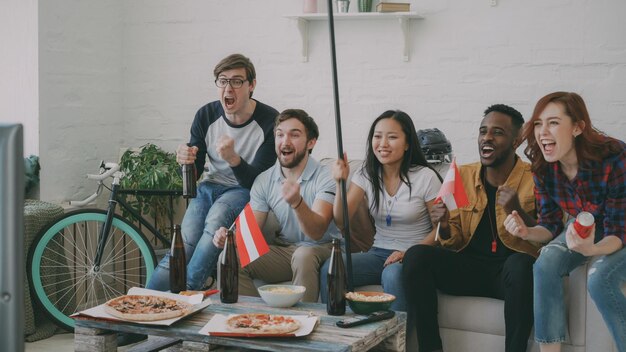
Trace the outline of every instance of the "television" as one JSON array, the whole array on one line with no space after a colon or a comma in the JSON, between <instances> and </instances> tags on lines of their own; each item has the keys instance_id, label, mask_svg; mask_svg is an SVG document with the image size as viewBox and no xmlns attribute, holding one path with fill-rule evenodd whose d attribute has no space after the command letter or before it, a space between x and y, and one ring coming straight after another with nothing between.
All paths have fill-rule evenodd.
<instances>
[{"instance_id":1,"label":"television","mask_svg":"<svg viewBox=\"0 0 626 352\"><path fill-rule=\"evenodd\" d=\"M23 211L24 207L24 170L23 147L23 128L21 124L0 124L0 266L0 351L24 351L24 289L23 285L25 272L24 263Z\"/></svg>"}]
</instances>

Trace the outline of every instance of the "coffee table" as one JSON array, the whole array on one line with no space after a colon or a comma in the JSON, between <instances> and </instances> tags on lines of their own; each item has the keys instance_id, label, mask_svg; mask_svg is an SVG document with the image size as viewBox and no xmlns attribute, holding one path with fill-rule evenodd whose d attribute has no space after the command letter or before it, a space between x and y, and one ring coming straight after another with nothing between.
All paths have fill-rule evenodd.
<instances>
[{"instance_id":1,"label":"coffee table","mask_svg":"<svg viewBox=\"0 0 626 352\"><path fill-rule=\"evenodd\" d=\"M367 351L377 346L376 350L402 352L405 348L406 313L398 311L393 318L346 329L337 327L335 323L340 320L354 315L348 308L345 316L330 316L326 314L326 305L317 303L300 303L290 308L270 308L260 298L240 296L237 304L221 304L218 297L213 296L214 303L203 310L181 320L168 327L144 325L122 322L114 322L83 317L76 319L75 338L75 352L113 352L117 350L116 332L126 332L173 338L183 340L183 350L188 351L209 351L213 345L227 346L258 350L273 351ZM236 314L255 312L275 314L312 314L320 317L320 323L309 336L293 338L242 338L210 336L198 334L199 330L209 321L214 314Z\"/></svg>"}]
</instances>

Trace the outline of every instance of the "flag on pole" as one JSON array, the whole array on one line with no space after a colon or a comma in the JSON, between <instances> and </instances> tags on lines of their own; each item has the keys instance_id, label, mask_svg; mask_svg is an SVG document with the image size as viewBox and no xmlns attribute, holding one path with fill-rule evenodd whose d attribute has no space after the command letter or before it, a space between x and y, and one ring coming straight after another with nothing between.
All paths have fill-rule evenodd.
<instances>
[{"instance_id":1,"label":"flag on pole","mask_svg":"<svg viewBox=\"0 0 626 352\"><path fill-rule=\"evenodd\" d=\"M235 240L241 267L245 267L251 262L270 251L269 248L261 231L257 223L249 202L244 208L235 221L236 230L235 231Z\"/></svg>"},{"instance_id":2,"label":"flag on pole","mask_svg":"<svg viewBox=\"0 0 626 352\"><path fill-rule=\"evenodd\" d=\"M452 210L469 205L469 202L456 163L455 159L453 159L439 192L434 202L443 201L449 210Z\"/></svg>"}]
</instances>

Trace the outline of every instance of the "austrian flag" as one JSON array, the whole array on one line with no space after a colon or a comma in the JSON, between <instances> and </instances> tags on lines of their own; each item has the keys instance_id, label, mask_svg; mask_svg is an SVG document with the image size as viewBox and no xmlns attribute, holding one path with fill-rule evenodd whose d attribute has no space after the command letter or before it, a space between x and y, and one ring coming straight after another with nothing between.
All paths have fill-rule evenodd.
<instances>
[{"instance_id":1,"label":"austrian flag","mask_svg":"<svg viewBox=\"0 0 626 352\"><path fill-rule=\"evenodd\" d=\"M241 267L245 267L251 262L270 251L269 248L255 218L250 204L248 203L235 221L236 230L235 233L235 241Z\"/></svg>"},{"instance_id":2,"label":"austrian flag","mask_svg":"<svg viewBox=\"0 0 626 352\"><path fill-rule=\"evenodd\" d=\"M448 210L452 210L469 205L469 202L456 163L455 159L453 159L439 192L435 200L435 202L443 201L448 209Z\"/></svg>"}]
</instances>

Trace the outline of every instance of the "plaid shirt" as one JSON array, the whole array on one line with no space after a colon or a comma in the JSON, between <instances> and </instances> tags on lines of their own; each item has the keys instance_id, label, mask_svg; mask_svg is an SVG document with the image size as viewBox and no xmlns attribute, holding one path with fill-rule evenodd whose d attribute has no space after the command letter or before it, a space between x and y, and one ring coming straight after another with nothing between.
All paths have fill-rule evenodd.
<instances>
[{"instance_id":1,"label":"plaid shirt","mask_svg":"<svg viewBox=\"0 0 626 352\"><path fill-rule=\"evenodd\" d=\"M538 223L549 230L555 237L563 231L563 211L573 217L583 210L592 213L595 219L596 227L601 227L604 237L611 235L617 236L626 244L626 144L622 143L623 149L621 153L611 156L600 162L593 161L586 163L584 168L580 168L576 177L570 181L561 170L560 163L556 162L548 165L546 174L542 181L534 174L535 186L535 195L539 214Z\"/></svg>"}]
</instances>

